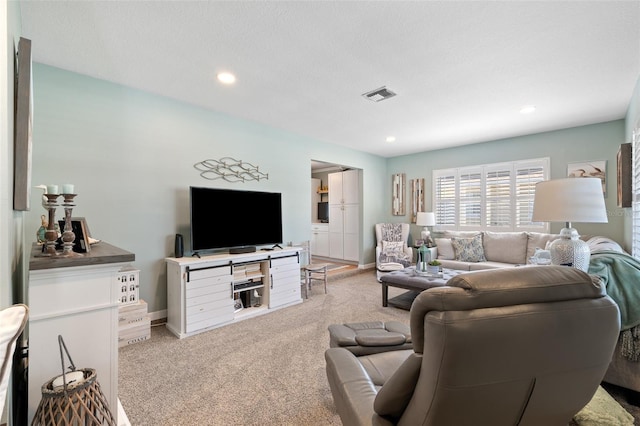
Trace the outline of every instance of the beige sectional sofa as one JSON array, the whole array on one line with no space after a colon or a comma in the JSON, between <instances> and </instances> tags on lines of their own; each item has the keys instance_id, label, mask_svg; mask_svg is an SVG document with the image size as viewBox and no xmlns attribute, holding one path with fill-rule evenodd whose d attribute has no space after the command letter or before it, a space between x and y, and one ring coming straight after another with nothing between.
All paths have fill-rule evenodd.
<instances>
[{"instance_id":1,"label":"beige sectional sofa","mask_svg":"<svg viewBox=\"0 0 640 426\"><path fill-rule=\"evenodd\" d=\"M534 232L506 232L476 231L446 231L435 238L438 254L438 259L445 268L469 271L519 266L531 263L530 258L534 255L536 248L545 249L547 243L556 239L560 235ZM463 244L475 237L481 242L483 259L479 257L472 257L461 260L456 260L456 252L454 248L456 241Z\"/></svg>"},{"instance_id":2,"label":"beige sectional sofa","mask_svg":"<svg viewBox=\"0 0 640 426\"><path fill-rule=\"evenodd\" d=\"M434 237L438 250L438 259L444 268L471 271L487 269L514 267L529 264L536 248L544 249L548 243L559 237L559 235L533 232L458 232L448 231ZM623 354L621 337L614 352L613 358L605 376L604 381L638 392L635 397L637 402L640 398L640 360L634 361L627 359ZM468 241L474 237L482 243L482 254L485 260L464 261L455 259L455 252L452 241L457 238ZM581 236L580 238L588 242L593 253L600 249L624 252L616 243L604 237ZM629 286L636 286L640 283L630 281Z\"/></svg>"}]
</instances>

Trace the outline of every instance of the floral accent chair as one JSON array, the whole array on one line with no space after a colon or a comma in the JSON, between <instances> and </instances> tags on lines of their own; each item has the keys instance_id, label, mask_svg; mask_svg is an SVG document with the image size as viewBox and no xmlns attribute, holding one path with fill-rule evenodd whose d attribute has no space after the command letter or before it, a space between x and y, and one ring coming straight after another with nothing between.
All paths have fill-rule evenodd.
<instances>
[{"instance_id":1,"label":"floral accent chair","mask_svg":"<svg viewBox=\"0 0 640 426\"><path fill-rule=\"evenodd\" d=\"M379 282L383 274L402 269L411 265L413 260L413 251L411 247L408 247L407 243L409 236L410 225L405 223L381 223L375 225L376 238L377 242L376 251L376 275Z\"/></svg>"}]
</instances>

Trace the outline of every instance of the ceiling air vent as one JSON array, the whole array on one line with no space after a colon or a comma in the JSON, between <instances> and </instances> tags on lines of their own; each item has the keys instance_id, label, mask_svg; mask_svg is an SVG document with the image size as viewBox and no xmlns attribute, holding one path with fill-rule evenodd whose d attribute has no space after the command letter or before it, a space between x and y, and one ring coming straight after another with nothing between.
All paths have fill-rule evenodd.
<instances>
[{"instance_id":1,"label":"ceiling air vent","mask_svg":"<svg viewBox=\"0 0 640 426\"><path fill-rule=\"evenodd\" d=\"M372 101L377 102L396 96L396 94L388 89L384 86L383 87L376 89L366 93L362 94L362 96Z\"/></svg>"}]
</instances>

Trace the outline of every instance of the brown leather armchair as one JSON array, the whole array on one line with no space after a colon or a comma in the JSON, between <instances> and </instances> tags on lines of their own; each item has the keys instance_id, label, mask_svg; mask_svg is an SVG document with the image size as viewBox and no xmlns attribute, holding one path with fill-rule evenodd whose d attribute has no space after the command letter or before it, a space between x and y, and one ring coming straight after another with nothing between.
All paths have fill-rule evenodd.
<instances>
[{"instance_id":1,"label":"brown leather armchair","mask_svg":"<svg viewBox=\"0 0 640 426\"><path fill-rule=\"evenodd\" d=\"M566 425L577 412L591 400L607 369L618 337L620 322L617 305L605 294L605 290L587 274L574 268L555 266L537 266L474 272L458 275L449 281L448 286L424 291L414 301L409 315L414 350L393 351L358 357L343 348L330 348L325 352L327 377L338 413L344 425L480 425Z\"/></svg>"}]
</instances>

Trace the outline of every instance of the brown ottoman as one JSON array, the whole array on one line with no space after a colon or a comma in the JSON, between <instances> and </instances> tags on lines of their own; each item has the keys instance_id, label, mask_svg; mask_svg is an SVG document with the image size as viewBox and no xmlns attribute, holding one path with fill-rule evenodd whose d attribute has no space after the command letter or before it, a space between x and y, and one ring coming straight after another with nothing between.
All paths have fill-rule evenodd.
<instances>
[{"instance_id":1,"label":"brown ottoman","mask_svg":"<svg viewBox=\"0 0 640 426\"><path fill-rule=\"evenodd\" d=\"M412 343L410 329L408 325L395 321L384 322L378 321L373 322L338 324L330 325L328 328L330 336L330 347L341 347L351 351L354 355L358 356L390 351L412 349Z\"/></svg>"}]
</instances>

